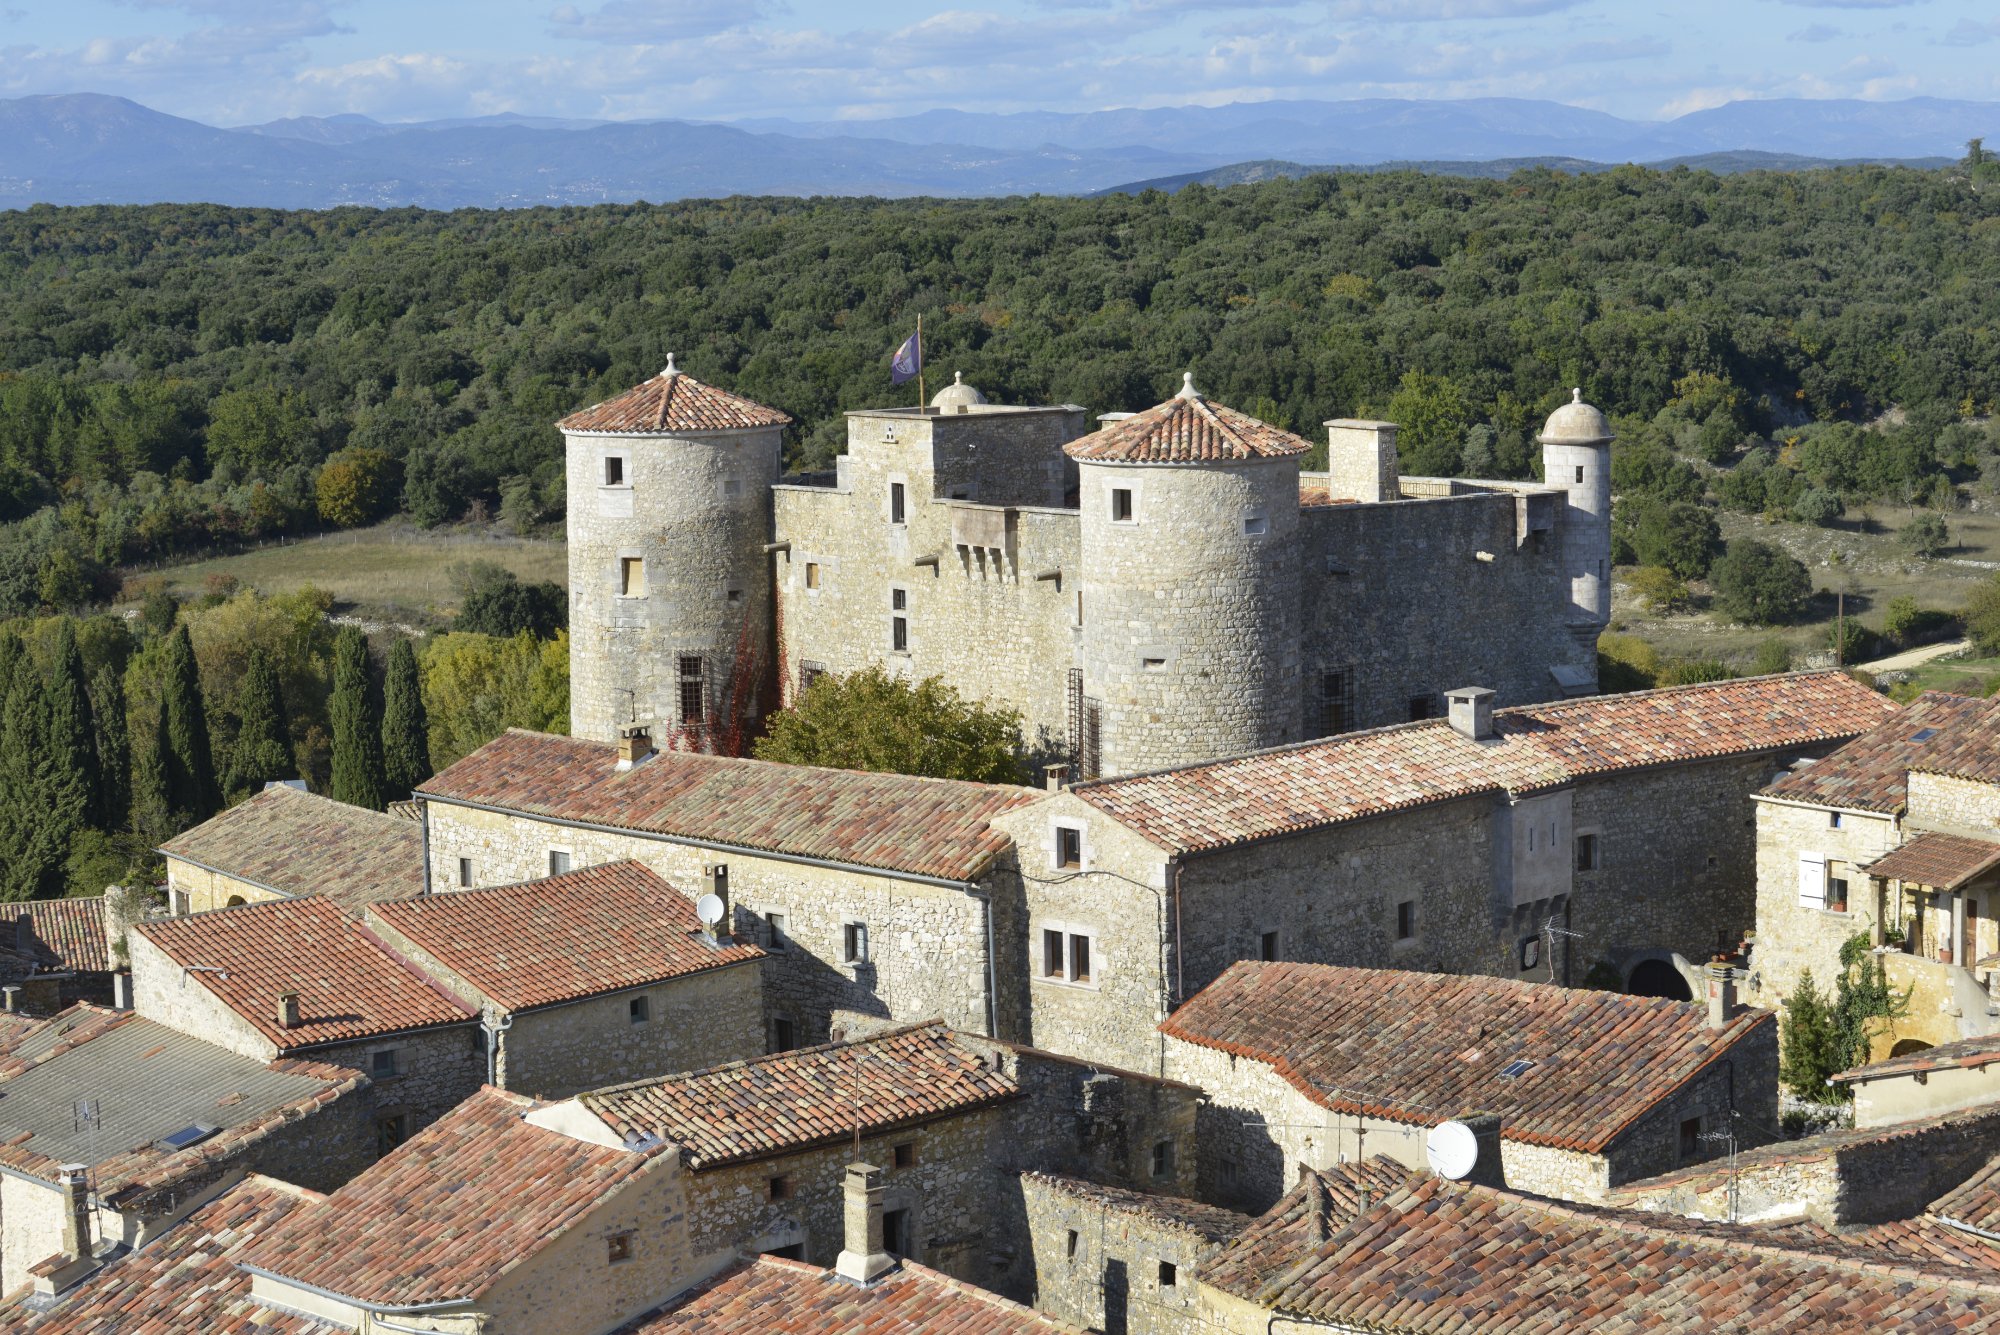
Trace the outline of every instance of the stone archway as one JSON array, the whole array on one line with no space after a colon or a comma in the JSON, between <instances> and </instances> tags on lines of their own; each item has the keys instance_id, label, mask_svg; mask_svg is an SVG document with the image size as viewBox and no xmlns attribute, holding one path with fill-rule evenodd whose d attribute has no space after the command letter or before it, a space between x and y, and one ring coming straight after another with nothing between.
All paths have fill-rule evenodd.
<instances>
[{"instance_id":1,"label":"stone archway","mask_svg":"<svg viewBox=\"0 0 2000 1335\"><path fill-rule=\"evenodd\" d=\"M1894 1058L1908 1056L1931 1048L1933 1045L1920 1039L1912 1038L1905 1038L1897 1041L1890 1050L1887 1057Z\"/></svg>"},{"instance_id":2,"label":"stone archway","mask_svg":"<svg viewBox=\"0 0 2000 1335\"><path fill-rule=\"evenodd\" d=\"M237 895L230 895L226 901L225 907L232 907L245 905L247 901L243 896Z\"/></svg>"},{"instance_id":3,"label":"stone archway","mask_svg":"<svg viewBox=\"0 0 2000 1335\"><path fill-rule=\"evenodd\" d=\"M1693 1001L1693 991L1686 979L1670 960L1658 958L1640 960L1632 969L1628 977L1625 990L1628 994L1682 1001Z\"/></svg>"}]
</instances>

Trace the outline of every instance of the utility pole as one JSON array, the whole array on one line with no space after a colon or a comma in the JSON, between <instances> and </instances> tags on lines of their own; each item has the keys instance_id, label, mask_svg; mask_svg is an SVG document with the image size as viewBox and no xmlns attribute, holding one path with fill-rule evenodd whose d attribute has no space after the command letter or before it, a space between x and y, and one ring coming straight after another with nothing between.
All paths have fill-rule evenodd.
<instances>
[{"instance_id":1,"label":"utility pole","mask_svg":"<svg viewBox=\"0 0 2000 1335\"><path fill-rule=\"evenodd\" d=\"M1844 591L1837 591L1837 614L1835 652L1837 668L1844 667Z\"/></svg>"}]
</instances>

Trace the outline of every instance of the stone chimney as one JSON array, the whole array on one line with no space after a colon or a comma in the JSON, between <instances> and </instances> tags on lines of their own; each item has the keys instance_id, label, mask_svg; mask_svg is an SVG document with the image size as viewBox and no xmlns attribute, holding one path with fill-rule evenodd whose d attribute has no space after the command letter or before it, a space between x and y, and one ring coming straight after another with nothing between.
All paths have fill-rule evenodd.
<instances>
[{"instance_id":1,"label":"stone chimney","mask_svg":"<svg viewBox=\"0 0 2000 1335\"><path fill-rule=\"evenodd\" d=\"M1064 786L1068 772L1068 766L1062 762L1044 766L1045 781L1047 790L1052 792L1058 791Z\"/></svg>"},{"instance_id":2,"label":"stone chimney","mask_svg":"<svg viewBox=\"0 0 2000 1335\"><path fill-rule=\"evenodd\" d=\"M1395 423L1380 421L1337 419L1324 423L1329 433L1329 493L1333 499L1349 499L1364 503L1376 503L1401 499Z\"/></svg>"},{"instance_id":3,"label":"stone chimney","mask_svg":"<svg viewBox=\"0 0 2000 1335\"><path fill-rule=\"evenodd\" d=\"M619 731L617 772L625 772L645 762L654 754L650 731L646 726L634 724L620 727Z\"/></svg>"},{"instance_id":4,"label":"stone chimney","mask_svg":"<svg viewBox=\"0 0 2000 1335\"><path fill-rule=\"evenodd\" d=\"M301 1022L300 999L298 992L290 991L281 994L278 999L277 1014L277 1021L280 1027L288 1030L298 1028Z\"/></svg>"},{"instance_id":5,"label":"stone chimney","mask_svg":"<svg viewBox=\"0 0 2000 1335\"><path fill-rule=\"evenodd\" d=\"M132 978L130 972L120 972L113 975L113 1009L121 1011L128 1011L132 1010Z\"/></svg>"},{"instance_id":6,"label":"stone chimney","mask_svg":"<svg viewBox=\"0 0 2000 1335\"><path fill-rule=\"evenodd\" d=\"M844 1245L836 1261L836 1274L861 1285L872 1285L894 1266L894 1262L884 1249L884 1190L881 1168L858 1162L847 1166L844 1182Z\"/></svg>"},{"instance_id":7,"label":"stone chimney","mask_svg":"<svg viewBox=\"0 0 2000 1335\"><path fill-rule=\"evenodd\" d=\"M0 1009L4 1009L5 1013L18 1013L20 1009L20 999L21 987L17 985L9 985L0 989Z\"/></svg>"},{"instance_id":8,"label":"stone chimney","mask_svg":"<svg viewBox=\"0 0 2000 1335\"><path fill-rule=\"evenodd\" d=\"M59 1184L65 1207L63 1226L63 1253L74 1260L88 1259L92 1254L91 1239L91 1213L87 1180L88 1164L69 1163L61 1166L59 1173Z\"/></svg>"},{"instance_id":9,"label":"stone chimney","mask_svg":"<svg viewBox=\"0 0 2000 1335\"><path fill-rule=\"evenodd\" d=\"M23 912L16 916L14 924L14 948L22 954L32 956L35 952L37 937L31 913Z\"/></svg>"},{"instance_id":10,"label":"stone chimney","mask_svg":"<svg viewBox=\"0 0 2000 1335\"><path fill-rule=\"evenodd\" d=\"M1724 1029L1732 1022L1739 1010L1737 995L1737 975L1733 959L1725 956L1717 956L1706 967L1706 993L1708 1026L1715 1030Z\"/></svg>"},{"instance_id":11,"label":"stone chimney","mask_svg":"<svg viewBox=\"0 0 2000 1335\"><path fill-rule=\"evenodd\" d=\"M1446 692L1449 725L1455 731L1468 738L1477 741L1496 737L1493 719L1493 690L1481 687L1463 687Z\"/></svg>"},{"instance_id":12,"label":"stone chimney","mask_svg":"<svg viewBox=\"0 0 2000 1335\"><path fill-rule=\"evenodd\" d=\"M722 907L720 916L715 923L704 923L704 935L711 944L728 944L733 938L733 925L729 883L729 870L727 864L713 864L703 867L704 893L720 899Z\"/></svg>"}]
</instances>

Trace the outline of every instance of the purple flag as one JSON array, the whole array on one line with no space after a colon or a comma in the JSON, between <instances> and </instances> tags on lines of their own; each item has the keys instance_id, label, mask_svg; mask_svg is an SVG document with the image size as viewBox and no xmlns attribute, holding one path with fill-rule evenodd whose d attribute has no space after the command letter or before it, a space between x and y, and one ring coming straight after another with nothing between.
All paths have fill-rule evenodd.
<instances>
[{"instance_id":1,"label":"purple flag","mask_svg":"<svg viewBox=\"0 0 2000 1335\"><path fill-rule=\"evenodd\" d=\"M899 385L918 376L922 367L922 352L919 334L913 334L897 349L892 358L892 384Z\"/></svg>"}]
</instances>

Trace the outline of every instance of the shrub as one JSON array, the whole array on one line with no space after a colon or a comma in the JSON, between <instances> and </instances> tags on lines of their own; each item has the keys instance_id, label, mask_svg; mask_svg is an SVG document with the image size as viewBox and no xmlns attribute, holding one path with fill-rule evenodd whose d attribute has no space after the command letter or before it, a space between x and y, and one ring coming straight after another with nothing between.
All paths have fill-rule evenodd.
<instances>
[{"instance_id":1,"label":"shrub","mask_svg":"<svg viewBox=\"0 0 2000 1335\"><path fill-rule=\"evenodd\" d=\"M1643 566L1634 570L1628 578L1629 585L1650 611L1663 614L1686 611L1690 605L1689 591L1684 581L1667 568L1659 566Z\"/></svg>"},{"instance_id":2,"label":"shrub","mask_svg":"<svg viewBox=\"0 0 2000 1335\"><path fill-rule=\"evenodd\" d=\"M1804 491L1790 506L1791 515L1799 521L1822 527L1830 524L1844 514L1844 504L1836 494L1823 488L1813 487Z\"/></svg>"},{"instance_id":3,"label":"shrub","mask_svg":"<svg viewBox=\"0 0 2000 1335\"><path fill-rule=\"evenodd\" d=\"M1713 559L1720 532L1710 509L1695 502L1663 503L1643 495L1617 508L1613 525L1628 542L1635 561L1643 565L1664 567L1686 580L1705 576Z\"/></svg>"},{"instance_id":4,"label":"shrub","mask_svg":"<svg viewBox=\"0 0 2000 1335\"><path fill-rule=\"evenodd\" d=\"M1624 634L1605 634L1599 637L1598 652L1600 690L1609 693L1649 689L1655 684L1661 666L1656 652L1650 644L1636 636Z\"/></svg>"},{"instance_id":5,"label":"shrub","mask_svg":"<svg viewBox=\"0 0 2000 1335\"><path fill-rule=\"evenodd\" d=\"M1734 679L1738 674L1727 664L1718 660L1706 659L1676 660L1668 664L1659 674L1656 684L1661 687L1678 686Z\"/></svg>"},{"instance_id":6,"label":"shrub","mask_svg":"<svg viewBox=\"0 0 2000 1335\"><path fill-rule=\"evenodd\" d=\"M1923 512L1913 517L1897 534L1898 545L1915 556L1925 559L1933 559L1951 546L1951 542L1948 525L1942 516L1933 512Z\"/></svg>"},{"instance_id":7,"label":"shrub","mask_svg":"<svg viewBox=\"0 0 2000 1335\"><path fill-rule=\"evenodd\" d=\"M1782 640L1771 638L1760 643L1751 664L1751 675L1768 675L1790 671L1792 664L1791 650Z\"/></svg>"},{"instance_id":8,"label":"shrub","mask_svg":"<svg viewBox=\"0 0 2000 1335\"><path fill-rule=\"evenodd\" d=\"M1733 541L1710 570L1710 580L1715 589L1718 609L1736 621L1767 626L1796 620L1803 614L1812 591L1810 576L1802 563L1774 546L1752 539Z\"/></svg>"},{"instance_id":9,"label":"shrub","mask_svg":"<svg viewBox=\"0 0 2000 1335\"><path fill-rule=\"evenodd\" d=\"M772 718L769 733L755 744L754 755L763 760L993 782L1019 782L1020 714L964 700L938 677L913 684L872 665L858 672L819 678L795 705Z\"/></svg>"}]
</instances>

